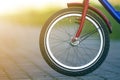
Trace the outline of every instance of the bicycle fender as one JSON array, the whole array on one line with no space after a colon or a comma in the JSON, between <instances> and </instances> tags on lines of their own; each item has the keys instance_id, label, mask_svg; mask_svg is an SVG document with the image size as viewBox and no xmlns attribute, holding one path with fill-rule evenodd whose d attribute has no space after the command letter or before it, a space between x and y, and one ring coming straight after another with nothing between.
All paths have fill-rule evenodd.
<instances>
[{"instance_id":1,"label":"bicycle fender","mask_svg":"<svg viewBox=\"0 0 120 80\"><path fill-rule=\"evenodd\" d=\"M89 6L89 9L95 12L104 20L107 25L107 27L110 33L112 33L112 27L109 20L108 19L101 11L91 6ZM83 7L83 4L81 3L67 3L68 8L75 7Z\"/></svg>"}]
</instances>

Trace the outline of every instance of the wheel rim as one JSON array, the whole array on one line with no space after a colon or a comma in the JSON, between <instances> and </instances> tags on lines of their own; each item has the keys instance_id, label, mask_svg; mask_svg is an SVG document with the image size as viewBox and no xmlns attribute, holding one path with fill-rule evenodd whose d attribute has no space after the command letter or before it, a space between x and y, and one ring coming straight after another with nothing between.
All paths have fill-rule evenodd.
<instances>
[{"instance_id":1,"label":"wheel rim","mask_svg":"<svg viewBox=\"0 0 120 80\"><path fill-rule=\"evenodd\" d=\"M48 26L50 26L47 33L45 41L46 49L48 56L53 63L58 65L67 69L74 70L82 69L87 68L91 66L98 60L101 55L104 44L103 37L104 36L101 31L98 24L93 20L89 17L87 15L86 19L89 21L85 23L92 23L91 25L95 26L94 28L99 32L97 33L92 34L93 29L91 32L92 37L90 36L86 38L83 36L87 36L90 34L85 34L87 30L82 32L83 35L74 43L71 43L71 40L73 36L74 36L76 31L78 27L71 27L74 25L74 26L78 26L80 24L76 24L79 22L77 22L74 24L73 23L75 17L75 19L81 16L81 14L68 14L61 17L57 18L56 19L53 23ZM68 23L63 23L66 21L68 21ZM67 29L68 27L65 27L66 25L70 27ZM59 24L61 25L62 23L62 26L59 26ZM97 39L96 37L96 35L98 35ZM73 19L70 17L73 16ZM70 26L71 24L72 26ZM87 24L86 26L88 26ZM94 39L95 37L96 39ZM90 46L91 45L93 46ZM85 48L87 49L84 49ZM89 52L91 53L88 53Z\"/></svg>"}]
</instances>

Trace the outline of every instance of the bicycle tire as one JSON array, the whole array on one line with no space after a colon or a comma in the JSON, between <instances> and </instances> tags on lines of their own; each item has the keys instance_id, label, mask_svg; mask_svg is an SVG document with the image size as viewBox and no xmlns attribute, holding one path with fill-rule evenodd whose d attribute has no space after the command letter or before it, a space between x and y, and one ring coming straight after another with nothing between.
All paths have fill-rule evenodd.
<instances>
[{"instance_id":1,"label":"bicycle tire","mask_svg":"<svg viewBox=\"0 0 120 80\"><path fill-rule=\"evenodd\" d=\"M83 43L79 41L75 43L72 44L66 41L64 37L62 37L64 45L61 44L63 43L59 43L58 49L57 47L54 47L54 49L50 48L54 45L51 41L54 41L55 39L50 41L48 41L57 35L57 39L61 37L61 36L65 36L67 33L67 35L71 36L75 35L75 32L71 34L66 31L65 32L66 34L63 34L64 31L60 33L56 31L57 34L54 34L55 35L51 37L49 36L56 32L55 31L56 29L53 29L54 25L59 25L56 23L62 24L61 26L60 26L56 28L60 28L63 29L61 30L66 30L64 29L61 28L65 28L65 27L62 26L63 25L64 21L68 25L73 25L73 23L77 25L79 25L79 21L77 19L72 21L71 24L69 24L66 22L71 20L66 19L68 18L70 17L72 20L71 16L76 16L80 17L81 16L82 8L68 8L61 10L56 13L47 20L42 29L40 35L39 42L41 53L43 57L48 64L50 66L55 70L60 73L65 75L72 76L82 76L89 73L93 72L95 70L102 64L106 57L108 53L109 49L110 42L109 38L109 34L106 28L106 24L105 23L100 16L95 13L94 11L88 10L86 18L86 20L87 21L88 20L88 22L93 23L90 25L94 24L95 28L89 28L91 29L95 29L96 32L94 33L90 33L88 29L82 30L83 34L81 38L83 37L85 40L89 38L89 39L93 40L92 39L96 38L96 35L101 38L99 38L92 41L82 41L85 43ZM74 58L70 58L73 60L67 61L66 59L66 62L62 62L63 59L57 59L61 57L56 57L56 54L60 53L60 55L62 51L64 51L63 47L67 47L68 45L72 47L72 48L68 48L69 50L73 48L74 48L77 49L72 51L72 50L68 52L70 54L65 57L67 57L71 55L72 57L76 55L73 55L72 53L80 54L80 52L76 53L76 50L81 50L81 54L83 55L82 52L87 55L91 54L92 55L94 53L95 58L90 60L92 61L90 62L84 62L87 57L88 59L89 57L90 56L86 57L84 55L84 58L82 57L78 57L82 59L77 62L76 62L77 64L76 64L71 62L74 62ZM98 50L96 49L94 52L94 50L92 51L91 47L93 48L92 45L94 46L98 47L99 45L100 49ZM82 45L86 48L89 48L87 49L82 48L79 46L78 48L78 45ZM92 46L87 47L89 46L85 47L86 45L87 44L91 45ZM64 52L62 58L66 55L65 54ZM84 64L83 66L79 67L77 67L83 64ZM67 18L64 20L62 21L63 18ZM88 36L91 34L93 37ZM95 52L99 51L98 52L97 55ZM84 35L87 36L89 37L84 37ZM97 40L100 42L99 44L97 41ZM84 59L84 61L82 63L83 58ZM60 35L58 37L57 33L58 34ZM59 48L62 48L60 51ZM54 51L54 50L58 50L59 51ZM79 62L81 61L81 63L80 65ZM52 32L50 31L54 31L55 32ZM71 29L69 30L74 30L72 29ZM86 24L88 27L87 23ZM75 29L76 31L76 26ZM51 27L52 25L52 29ZM79 54L78 56L80 56ZM75 68L74 65L75 64ZM94 42L96 43L93 43ZM88 53L89 52L91 53Z\"/></svg>"}]
</instances>

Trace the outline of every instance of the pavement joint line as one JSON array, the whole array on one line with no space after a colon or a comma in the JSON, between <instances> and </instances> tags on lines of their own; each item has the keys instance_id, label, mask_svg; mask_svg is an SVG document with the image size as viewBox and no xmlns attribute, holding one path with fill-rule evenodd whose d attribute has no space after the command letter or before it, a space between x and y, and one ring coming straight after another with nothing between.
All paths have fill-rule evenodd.
<instances>
[{"instance_id":1,"label":"pavement joint line","mask_svg":"<svg viewBox=\"0 0 120 80\"><path fill-rule=\"evenodd\" d=\"M6 75L9 80L12 80L11 76L8 74L6 70L2 67L2 68Z\"/></svg>"},{"instance_id":2,"label":"pavement joint line","mask_svg":"<svg viewBox=\"0 0 120 80\"><path fill-rule=\"evenodd\" d=\"M54 79L52 80L58 80L58 79L47 72L41 67L36 64L31 60L27 57L22 55L22 54L20 55L29 61L29 62L35 66L40 70L41 70L51 77L52 78Z\"/></svg>"},{"instance_id":3,"label":"pavement joint line","mask_svg":"<svg viewBox=\"0 0 120 80\"><path fill-rule=\"evenodd\" d=\"M30 79L31 80L33 80L31 76L19 66L15 60L8 54L5 52L5 55L10 56L8 57L14 64L15 62L16 66L18 66L20 70L24 72ZM11 78L10 77L10 79L11 79Z\"/></svg>"},{"instance_id":4,"label":"pavement joint line","mask_svg":"<svg viewBox=\"0 0 120 80\"><path fill-rule=\"evenodd\" d=\"M34 50L39 50L35 48L36 44L36 42L34 46L34 43L32 42L35 42L37 38L36 33L39 30L36 30L37 28L34 30L32 28L28 28L31 30L25 29L24 27L17 25L21 28L14 28L17 26L12 25L12 27L11 29L11 25L10 28L6 28L10 25L7 24L8 25L4 27L4 23L2 26L3 26L4 32L2 30L3 34L1 34L0 35L3 39L0 40L1 48L3 47L4 49L3 55L6 51L8 52L4 54L6 55L6 54L10 55L13 60L14 61L16 62L18 66L19 66L25 71L33 78L32 80L37 80L35 79L42 80L49 80L48 78L50 78L50 80L116 80L120 80L120 72L119 58L120 60L119 54L120 41L111 41L112 45L111 44L110 50L108 54L110 53L111 54L107 56L110 57L105 61L103 66L102 66L97 70L92 73L91 72L89 76L89 74L85 76L79 77L74 77L76 78L65 76L57 75L53 72L51 71L52 72L47 72L47 70L49 71L49 70L45 68L45 69L42 66L42 63L39 64L36 64L40 62L35 62L35 61L40 59L34 59L40 57L35 57L38 55L38 51L37 54L31 54L37 52ZM22 63L24 60L20 61L21 63L17 63L19 62L20 58L18 60L17 57L19 57L19 53L22 59L26 58L28 58L25 61L29 62L32 61L33 65L30 63L31 68L28 69L39 70L40 69L35 69L36 68L35 65L39 66L38 67L38 68L42 67L40 70L41 72L40 71L41 74L44 74L48 77L43 76L39 76L41 77L35 75L33 71L33 73L28 71L26 71L28 66L24 66L26 67L25 69L22 65ZM0 80L4 80L3 77L6 80L6 76L7 78L7 80L9 76L10 77L12 78L12 76L14 73L11 75L10 72L15 69L19 71L16 67L10 59L7 60L10 60L12 63L14 65L9 67L14 67L13 68L7 71L7 67L4 66L8 65L8 66L10 65L8 64L0 63L1 64L2 64L3 70L6 70L6 74L5 71L4 71L0 72L2 75L2 72L4 72L5 76L3 75L0 76ZM6 39L10 40L9 39L9 38L11 39L10 43L13 39L13 41L18 40L15 42L19 42L21 43L19 47L19 43L17 47L17 48L21 48L20 49L19 51L16 51L16 45L9 43L9 41L6 43L4 42L8 41ZM30 80L32 79L24 79L19 77L24 77L24 75L20 75L19 76L19 73L17 77L21 79L19 79L15 78L14 80ZM25 53L32 53L29 55L30 54L25 54L25 56L23 52L22 55L20 50L23 50L25 51ZM5 58L3 57L0 55L2 58L0 61L5 62L2 60L6 60L6 59L2 59ZM23 42L24 40L27 41L28 39L29 38L30 38L27 44L26 42ZM57 79L51 79L53 78L48 75L50 75L56 78ZM36 34L35 35L30 35L29 36L29 32L30 34L35 33ZM23 32L22 34L28 34L26 35L21 35L21 31ZM43 69L49 74L47 74L45 73L42 69ZM35 41L31 40L31 39L35 38ZM11 32L13 28L12 36L11 33ZM19 29L19 33L17 34L18 29ZM9 36L7 36L9 32L10 32ZM26 76L25 74L26 78L28 78L27 74ZM14 79L11 79L9 78L9 80L13 80ZM28 43L30 43L33 43L32 45ZM23 58L21 56L21 55L25 57ZM32 59L32 55L34 55L33 57ZM18 56L15 55L17 55L18 52ZM39 72L38 70L38 74L39 74ZM5 30L7 29L7 31ZM5 36L4 34L5 32ZM23 37L24 39L22 39ZM5 39L6 41L4 41ZM25 43L25 45L23 44ZM7 51L8 49L9 51ZM9 63L9 61L7 62ZM24 72L22 73L24 74ZM7 73L8 75L7 77ZM11 37L13 38L10 38ZM16 39L17 38L19 39ZM118 47L115 47L116 46ZM14 48L15 46L15 49ZM2 52L1 53L2 55ZM13 52L15 53L12 53ZM32 74L34 75L31 75Z\"/></svg>"},{"instance_id":5,"label":"pavement joint line","mask_svg":"<svg viewBox=\"0 0 120 80\"><path fill-rule=\"evenodd\" d=\"M58 80L58 79L47 72L43 69L41 68L43 67L41 67L36 64L31 60L27 57L26 57L21 54L21 56L25 59L26 59L32 64L38 68L38 69L43 71L44 72L52 78L54 79L52 80ZM18 67L20 67L17 62L13 59L13 57L8 54L7 54L15 64L17 64ZM25 71L21 68L21 70L25 72L30 79L33 80L33 78Z\"/></svg>"}]
</instances>

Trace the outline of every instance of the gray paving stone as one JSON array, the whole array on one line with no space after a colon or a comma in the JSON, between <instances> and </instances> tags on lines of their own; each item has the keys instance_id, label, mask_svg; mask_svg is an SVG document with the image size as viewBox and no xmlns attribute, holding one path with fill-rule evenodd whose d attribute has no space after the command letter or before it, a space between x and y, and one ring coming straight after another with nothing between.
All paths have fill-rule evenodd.
<instances>
[{"instance_id":1,"label":"gray paving stone","mask_svg":"<svg viewBox=\"0 0 120 80\"><path fill-rule=\"evenodd\" d=\"M120 49L119 51L120 45L120 41L111 41L111 45L110 49L109 54L106 59L102 66L95 71L89 74L84 76L72 77L66 76L59 73L58 73L49 67L42 57L39 48L39 42L38 44L39 38L40 28L35 28L25 27L25 28L18 26L12 26L6 25L4 32L0 32L0 38L1 36L0 43L0 80L120 80ZM6 35L9 34L9 36Z\"/></svg>"}]
</instances>

